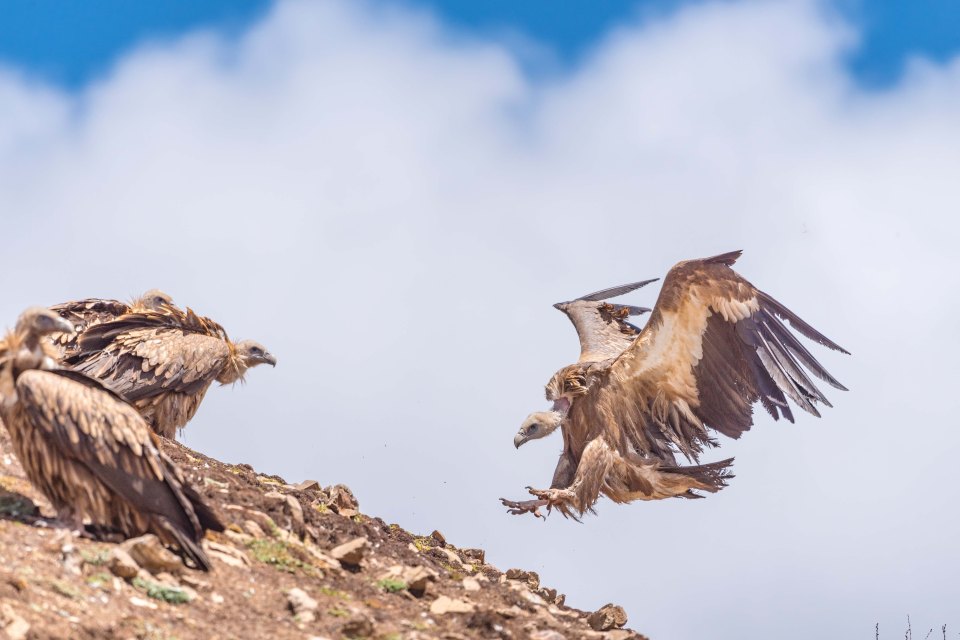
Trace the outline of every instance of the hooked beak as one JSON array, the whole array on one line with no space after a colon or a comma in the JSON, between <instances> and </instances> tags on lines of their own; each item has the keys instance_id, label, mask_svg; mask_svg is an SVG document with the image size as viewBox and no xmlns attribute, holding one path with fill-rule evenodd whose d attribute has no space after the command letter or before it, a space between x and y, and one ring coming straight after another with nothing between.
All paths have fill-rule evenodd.
<instances>
[{"instance_id":1,"label":"hooked beak","mask_svg":"<svg viewBox=\"0 0 960 640\"><path fill-rule=\"evenodd\" d=\"M69 334L74 333L75 329L71 322L61 317L56 318L55 326L58 332Z\"/></svg>"},{"instance_id":2,"label":"hooked beak","mask_svg":"<svg viewBox=\"0 0 960 640\"><path fill-rule=\"evenodd\" d=\"M521 432L516 434L514 440L514 444L517 449L529 439Z\"/></svg>"},{"instance_id":3,"label":"hooked beak","mask_svg":"<svg viewBox=\"0 0 960 640\"><path fill-rule=\"evenodd\" d=\"M277 363L277 358L273 354L269 353L265 353L262 358L263 362L269 364L273 367L275 367Z\"/></svg>"}]
</instances>

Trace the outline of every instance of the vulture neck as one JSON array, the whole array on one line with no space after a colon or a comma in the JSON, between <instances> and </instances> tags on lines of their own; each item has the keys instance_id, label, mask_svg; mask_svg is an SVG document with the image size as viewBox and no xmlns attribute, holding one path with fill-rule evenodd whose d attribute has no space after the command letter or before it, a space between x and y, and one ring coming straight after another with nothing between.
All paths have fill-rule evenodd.
<instances>
[{"instance_id":1,"label":"vulture neck","mask_svg":"<svg viewBox=\"0 0 960 640\"><path fill-rule=\"evenodd\" d=\"M221 385L233 384L239 381L243 381L246 372L248 368L242 356L237 353L235 347L231 342L230 347L230 356L226 365L216 379Z\"/></svg>"}]
</instances>

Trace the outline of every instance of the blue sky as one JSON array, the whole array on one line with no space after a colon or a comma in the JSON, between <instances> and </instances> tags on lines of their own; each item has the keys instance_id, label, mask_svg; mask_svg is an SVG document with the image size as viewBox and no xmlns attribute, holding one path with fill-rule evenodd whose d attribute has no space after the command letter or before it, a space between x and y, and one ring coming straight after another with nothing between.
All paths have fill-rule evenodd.
<instances>
[{"instance_id":1,"label":"blue sky","mask_svg":"<svg viewBox=\"0 0 960 640\"><path fill-rule=\"evenodd\" d=\"M120 55L140 40L169 37L194 28L212 26L227 29L241 29L269 9L270 0L166 0L162 2L130 2L126 0L88 0L68 3L61 0L13 0L4 4L0 21L0 59L57 84L75 89L101 73ZM693 0L482 0L392 0L397 3L425 7L464 31L488 35L521 34L547 47L564 63L571 63L615 25L646 15L661 13ZM905 60L915 54L941 61L960 48L960 3L953 0L836 0L828 4L855 24L861 32L862 42L848 60L849 69L863 86L882 87L897 82Z\"/></svg>"}]
</instances>

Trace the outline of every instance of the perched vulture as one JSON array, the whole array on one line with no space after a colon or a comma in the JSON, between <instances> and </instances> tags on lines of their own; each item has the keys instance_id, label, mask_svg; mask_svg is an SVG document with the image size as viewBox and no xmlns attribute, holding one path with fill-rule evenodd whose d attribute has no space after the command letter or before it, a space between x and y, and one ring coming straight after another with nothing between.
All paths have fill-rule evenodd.
<instances>
[{"instance_id":1,"label":"perched vulture","mask_svg":"<svg viewBox=\"0 0 960 640\"><path fill-rule=\"evenodd\" d=\"M223 525L184 478L179 469L157 446L156 437L136 410L97 381L75 371L57 368L54 358L55 349L46 337L56 332L72 333L72 325L47 308L34 308L25 312L0 346L0 411L17 455L30 481L50 500L63 523L79 530L83 517L89 517L96 527L119 531L130 537L152 532L203 570L210 569L210 563L200 544L206 530L223 531Z\"/></svg>"},{"instance_id":2,"label":"perched vulture","mask_svg":"<svg viewBox=\"0 0 960 640\"><path fill-rule=\"evenodd\" d=\"M753 425L753 405L759 402L775 420L782 416L793 422L788 399L817 417L816 402L831 406L807 372L838 389L844 390L783 323L823 346L847 353L766 293L760 291L730 268L742 253L738 251L701 260L684 261L670 269L648 323L625 349L609 342L609 328L598 334L595 323L579 322L569 310L577 308L577 301L560 305L575 323L581 342L581 360L556 372L546 387L547 399L553 402L552 410L530 414L515 438L516 447L561 428L564 446L550 490L529 490L537 499L521 502L503 501L512 513L535 512L540 507L557 508L565 515L576 515L591 510L601 493L618 503L674 497L701 497L692 490L716 491L724 487L732 459L706 465L676 466L676 451L695 463L704 446L716 446L708 428L735 439Z\"/></svg>"},{"instance_id":3,"label":"perched vulture","mask_svg":"<svg viewBox=\"0 0 960 640\"><path fill-rule=\"evenodd\" d=\"M233 343L219 324L189 310L173 314L153 312L133 313L89 328L80 336L78 353L64 361L67 366L102 381L114 391L138 408L152 429L160 435L172 439L195 414L205 394L212 383L230 384L241 381L249 368L265 363L276 366L276 358L260 344L249 340Z\"/></svg>"},{"instance_id":4,"label":"perched vulture","mask_svg":"<svg viewBox=\"0 0 960 640\"><path fill-rule=\"evenodd\" d=\"M92 326L113 320L125 314L150 311L164 313L182 313L173 303L172 298L164 292L153 289L127 303L115 300L92 298L53 305L51 309L73 325L75 331L68 333L56 333L51 336L54 342L60 349L60 358L63 359L75 354L78 350L79 335Z\"/></svg>"}]
</instances>

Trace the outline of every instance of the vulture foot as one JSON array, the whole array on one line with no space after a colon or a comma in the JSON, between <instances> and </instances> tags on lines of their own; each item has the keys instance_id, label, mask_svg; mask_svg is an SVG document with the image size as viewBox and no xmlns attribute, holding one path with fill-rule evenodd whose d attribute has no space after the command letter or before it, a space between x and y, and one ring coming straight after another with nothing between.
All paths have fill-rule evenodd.
<instances>
[{"instance_id":1,"label":"vulture foot","mask_svg":"<svg viewBox=\"0 0 960 640\"><path fill-rule=\"evenodd\" d=\"M536 517L545 519L545 517L539 510L539 508L548 505L548 500L542 500L514 501L501 498L501 503L508 508L508 513L515 515L521 515L525 513L531 513Z\"/></svg>"},{"instance_id":2,"label":"vulture foot","mask_svg":"<svg viewBox=\"0 0 960 640\"><path fill-rule=\"evenodd\" d=\"M561 512L565 517L569 517L579 522L579 518L575 515L571 508L576 500L576 494L569 489L560 489L554 488L543 490L535 489L531 487L527 487L528 492L539 499L531 502L540 502L545 503L548 513L555 508Z\"/></svg>"}]
</instances>

